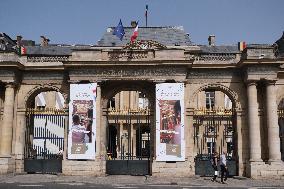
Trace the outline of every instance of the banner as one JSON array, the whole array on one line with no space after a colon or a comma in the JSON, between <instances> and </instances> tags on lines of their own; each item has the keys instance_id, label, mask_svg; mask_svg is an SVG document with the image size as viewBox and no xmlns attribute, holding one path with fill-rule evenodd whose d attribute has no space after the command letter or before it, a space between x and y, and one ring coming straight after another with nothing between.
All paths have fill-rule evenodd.
<instances>
[{"instance_id":1,"label":"banner","mask_svg":"<svg viewBox=\"0 0 284 189\"><path fill-rule=\"evenodd\" d=\"M185 161L185 151L184 128L184 83L163 83L161 84L156 84L156 161Z\"/></svg>"},{"instance_id":2,"label":"banner","mask_svg":"<svg viewBox=\"0 0 284 189\"><path fill-rule=\"evenodd\" d=\"M88 84L70 84L70 92L69 115L68 142L68 159L95 159L95 155L96 123L96 91L97 83L90 83Z\"/></svg>"}]
</instances>

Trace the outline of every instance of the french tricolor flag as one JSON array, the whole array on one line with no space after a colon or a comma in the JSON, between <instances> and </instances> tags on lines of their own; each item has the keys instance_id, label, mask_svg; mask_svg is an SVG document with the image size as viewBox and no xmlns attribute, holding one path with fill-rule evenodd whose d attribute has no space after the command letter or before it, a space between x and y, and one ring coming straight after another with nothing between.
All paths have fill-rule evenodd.
<instances>
[{"instance_id":1,"label":"french tricolor flag","mask_svg":"<svg viewBox=\"0 0 284 189\"><path fill-rule=\"evenodd\" d=\"M138 36L138 21L137 24L131 37L131 43L133 43L136 39Z\"/></svg>"}]
</instances>

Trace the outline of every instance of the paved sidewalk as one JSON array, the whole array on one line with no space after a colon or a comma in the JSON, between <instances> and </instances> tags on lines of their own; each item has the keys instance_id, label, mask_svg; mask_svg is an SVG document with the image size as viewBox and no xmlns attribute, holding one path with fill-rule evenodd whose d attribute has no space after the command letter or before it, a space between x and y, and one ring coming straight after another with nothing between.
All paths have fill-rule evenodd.
<instances>
[{"instance_id":1,"label":"paved sidewalk","mask_svg":"<svg viewBox=\"0 0 284 189\"><path fill-rule=\"evenodd\" d=\"M179 178L171 177L133 176L123 175L115 175L102 177L80 176L68 176L58 175L36 174L23 174L21 175L0 175L0 183L43 183L47 182L60 183L89 183L100 184L104 185L107 184L111 185L118 184L129 184L127 185L136 184L146 184L169 185L192 186L225 186L219 182L211 182L210 177L201 177L197 176L191 177L177 177ZM257 180L240 177L235 178L228 178L226 186L239 187L268 187L270 186L284 189L284 180L277 180L265 179ZM220 178L216 179L220 181Z\"/></svg>"}]
</instances>

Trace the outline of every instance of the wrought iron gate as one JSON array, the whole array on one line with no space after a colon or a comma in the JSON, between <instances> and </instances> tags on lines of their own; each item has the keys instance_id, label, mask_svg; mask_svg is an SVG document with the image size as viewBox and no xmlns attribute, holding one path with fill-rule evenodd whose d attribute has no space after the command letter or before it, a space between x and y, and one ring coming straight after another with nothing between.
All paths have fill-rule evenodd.
<instances>
[{"instance_id":1,"label":"wrought iron gate","mask_svg":"<svg viewBox=\"0 0 284 189\"><path fill-rule=\"evenodd\" d=\"M62 172L62 161L64 145L64 132L66 121L68 118L68 114L65 110L47 109L27 109L26 114L26 127L25 138L24 161L24 171L30 173L58 173Z\"/></svg>"},{"instance_id":2,"label":"wrought iron gate","mask_svg":"<svg viewBox=\"0 0 284 189\"><path fill-rule=\"evenodd\" d=\"M232 109L224 109L220 108L211 110L209 109L198 109L194 111L194 124L193 122L194 130L194 145L197 150L197 154L195 158L195 174L205 176L214 175L214 171L211 164L211 156L215 150L219 155L224 151L228 152L227 153L227 164L229 171L229 175L232 176L237 175L237 158L236 137L235 132L236 128L235 121L235 115Z\"/></svg>"},{"instance_id":3,"label":"wrought iron gate","mask_svg":"<svg viewBox=\"0 0 284 189\"><path fill-rule=\"evenodd\" d=\"M148 109L130 110L126 110L128 111L110 109L107 116L108 122L108 133L107 131L108 139L107 154L108 158L106 162L106 173L114 175L150 175L150 158L151 154L150 149L150 130L151 132L150 123L150 114Z\"/></svg>"},{"instance_id":4,"label":"wrought iron gate","mask_svg":"<svg viewBox=\"0 0 284 189\"><path fill-rule=\"evenodd\" d=\"M283 162L284 160L284 111L283 109L279 109L278 112L278 118L279 130L280 144L281 158Z\"/></svg>"}]
</instances>

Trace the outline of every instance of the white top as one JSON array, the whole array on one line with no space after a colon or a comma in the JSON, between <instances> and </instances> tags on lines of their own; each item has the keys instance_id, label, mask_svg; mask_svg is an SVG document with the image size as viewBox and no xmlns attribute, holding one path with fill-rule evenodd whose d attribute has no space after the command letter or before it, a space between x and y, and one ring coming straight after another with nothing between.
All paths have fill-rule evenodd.
<instances>
[{"instance_id":1,"label":"white top","mask_svg":"<svg viewBox=\"0 0 284 189\"><path fill-rule=\"evenodd\" d=\"M226 166L226 158L225 154L221 154L220 159L220 165L222 165Z\"/></svg>"}]
</instances>

